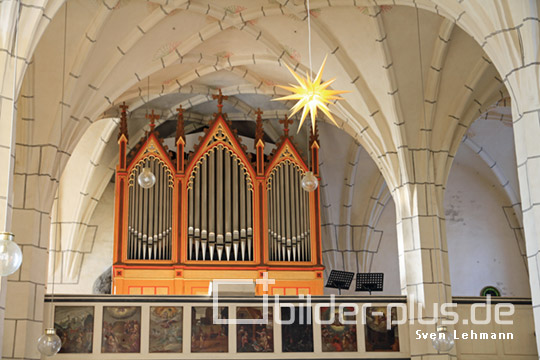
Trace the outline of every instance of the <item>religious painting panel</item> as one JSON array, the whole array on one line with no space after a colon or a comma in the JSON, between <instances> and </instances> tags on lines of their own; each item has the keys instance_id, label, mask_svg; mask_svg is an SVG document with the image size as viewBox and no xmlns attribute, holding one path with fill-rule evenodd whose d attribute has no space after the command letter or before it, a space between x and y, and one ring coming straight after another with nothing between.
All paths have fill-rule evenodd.
<instances>
[{"instance_id":1,"label":"religious painting panel","mask_svg":"<svg viewBox=\"0 0 540 360\"><path fill-rule=\"evenodd\" d=\"M136 353L140 352L141 307L127 307L105 306L103 310L102 348L102 353Z\"/></svg>"},{"instance_id":2,"label":"religious painting panel","mask_svg":"<svg viewBox=\"0 0 540 360\"><path fill-rule=\"evenodd\" d=\"M182 352L183 332L183 307L150 307L149 350L150 353L177 353Z\"/></svg>"},{"instance_id":3,"label":"religious painting panel","mask_svg":"<svg viewBox=\"0 0 540 360\"><path fill-rule=\"evenodd\" d=\"M54 327L57 334L62 340L62 346L59 353L92 353L94 318L94 306L55 306Z\"/></svg>"},{"instance_id":4,"label":"religious painting panel","mask_svg":"<svg viewBox=\"0 0 540 360\"><path fill-rule=\"evenodd\" d=\"M295 307L291 308L287 307L280 308L282 327L282 352L314 352L313 339L313 329L311 311L311 307Z\"/></svg>"},{"instance_id":5,"label":"religious painting panel","mask_svg":"<svg viewBox=\"0 0 540 360\"><path fill-rule=\"evenodd\" d=\"M228 324L216 324L213 319L214 311L213 307L209 306L207 307L192 307L191 313L192 317L191 334L191 352L199 352L203 353L218 352L228 352ZM228 319L228 307L216 307L217 315L217 319Z\"/></svg>"},{"instance_id":6,"label":"religious painting panel","mask_svg":"<svg viewBox=\"0 0 540 360\"><path fill-rule=\"evenodd\" d=\"M267 307L268 312L265 316L263 307L238 307L236 318L238 322L247 322L247 324L239 323L236 325L237 333L237 352L274 352L273 319L273 308Z\"/></svg>"},{"instance_id":7,"label":"religious painting panel","mask_svg":"<svg viewBox=\"0 0 540 360\"><path fill-rule=\"evenodd\" d=\"M391 325L397 321L397 309L392 307L390 317L388 320L387 307L368 307L366 311L365 338L365 345L366 351L376 352L375 351L400 352L399 342L398 325ZM389 320L392 323L388 324Z\"/></svg>"},{"instance_id":8,"label":"religious painting panel","mask_svg":"<svg viewBox=\"0 0 540 360\"><path fill-rule=\"evenodd\" d=\"M326 307L321 309L321 329L322 351L325 352L357 352L357 338L356 313L354 307L348 307L341 309L342 315L340 320L340 309Z\"/></svg>"}]
</instances>

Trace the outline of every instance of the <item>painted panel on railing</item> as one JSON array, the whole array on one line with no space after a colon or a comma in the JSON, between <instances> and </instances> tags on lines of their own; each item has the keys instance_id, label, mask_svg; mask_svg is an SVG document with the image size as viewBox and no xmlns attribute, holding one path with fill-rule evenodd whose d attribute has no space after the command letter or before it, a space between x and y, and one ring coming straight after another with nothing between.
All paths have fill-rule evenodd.
<instances>
[{"instance_id":1,"label":"painted panel on railing","mask_svg":"<svg viewBox=\"0 0 540 360\"><path fill-rule=\"evenodd\" d=\"M390 330L387 329L388 316L386 307L368 307L366 311L365 338L365 345L366 351L378 351L399 352L399 337L397 325L392 325ZM391 308L391 318L392 324L396 322L397 318L397 308Z\"/></svg>"},{"instance_id":2,"label":"painted panel on railing","mask_svg":"<svg viewBox=\"0 0 540 360\"><path fill-rule=\"evenodd\" d=\"M106 306L103 308L102 353L140 353L140 348L141 312L141 308L134 306Z\"/></svg>"},{"instance_id":3,"label":"painted panel on railing","mask_svg":"<svg viewBox=\"0 0 540 360\"><path fill-rule=\"evenodd\" d=\"M55 309L55 316L54 327L58 335L62 340L62 347L59 353L92 353L94 318L94 306L57 306Z\"/></svg>"},{"instance_id":4,"label":"painted panel on railing","mask_svg":"<svg viewBox=\"0 0 540 360\"><path fill-rule=\"evenodd\" d=\"M236 313L236 319L241 321L252 320L253 324L244 324L239 322L236 326L237 332L237 352L274 352L273 313L273 309L269 307L266 317L268 323L255 323L264 321L264 311L262 307L238 307Z\"/></svg>"},{"instance_id":5,"label":"painted panel on railing","mask_svg":"<svg viewBox=\"0 0 540 360\"><path fill-rule=\"evenodd\" d=\"M356 352L358 348L356 318L353 307L349 307L345 308L345 312L342 313L343 323L340 318L340 313L339 309L334 309L326 307L328 308L321 308L321 332L322 352Z\"/></svg>"},{"instance_id":6,"label":"painted panel on railing","mask_svg":"<svg viewBox=\"0 0 540 360\"><path fill-rule=\"evenodd\" d=\"M160 306L154 307L153 305L150 309L149 347L149 353L178 353L182 352L183 336L183 307Z\"/></svg>"},{"instance_id":7,"label":"painted panel on railing","mask_svg":"<svg viewBox=\"0 0 540 360\"><path fill-rule=\"evenodd\" d=\"M191 309L192 321L191 352L202 352L207 353L218 352L228 352L228 325L219 324L215 324L213 320L213 307L209 306L202 307L198 306ZM218 319L228 319L228 307L219 307Z\"/></svg>"}]
</instances>

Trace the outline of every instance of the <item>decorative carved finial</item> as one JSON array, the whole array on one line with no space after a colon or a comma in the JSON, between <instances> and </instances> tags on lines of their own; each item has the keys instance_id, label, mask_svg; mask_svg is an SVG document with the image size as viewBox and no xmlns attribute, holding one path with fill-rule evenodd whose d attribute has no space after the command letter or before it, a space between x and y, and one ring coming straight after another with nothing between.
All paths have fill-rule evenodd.
<instances>
[{"instance_id":1,"label":"decorative carved finial","mask_svg":"<svg viewBox=\"0 0 540 360\"><path fill-rule=\"evenodd\" d=\"M118 140L123 134L125 136L127 140L129 140L127 122L127 118L126 111L128 108L124 101L123 104L119 106L121 107L120 127L119 131Z\"/></svg>"},{"instance_id":2,"label":"decorative carved finial","mask_svg":"<svg viewBox=\"0 0 540 360\"><path fill-rule=\"evenodd\" d=\"M222 112L223 104L223 100L226 100L230 97L226 96L223 96L221 89L218 89L219 92L218 95L212 95L212 98L218 100L218 113L221 114Z\"/></svg>"},{"instance_id":3,"label":"decorative carved finial","mask_svg":"<svg viewBox=\"0 0 540 360\"><path fill-rule=\"evenodd\" d=\"M310 143L309 141L310 146L315 142L319 143L319 134L318 127L315 123L315 128L313 128L313 124L311 125L310 138Z\"/></svg>"},{"instance_id":4,"label":"decorative carved finial","mask_svg":"<svg viewBox=\"0 0 540 360\"><path fill-rule=\"evenodd\" d=\"M262 116L260 116L264 113L262 112L259 107L255 113L257 116L256 122L255 139L255 143L258 143L259 140L263 141L264 133L263 127Z\"/></svg>"},{"instance_id":5,"label":"decorative carved finial","mask_svg":"<svg viewBox=\"0 0 540 360\"><path fill-rule=\"evenodd\" d=\"M181 105L180 107L176 109L178 112L176 135L175 142L177 142L181 137L185 142L184 122L183 113L183 109Z\"/></svg>"},{"instance_id":6,"label":"decorative carved finial","mask_svg":"<svg viewBox=\"0 0 540 360\"><path fill-rule=\"evenodd\" d=\"M151 114L147 114L146 117L146 118L150 120L150 131L153 132L155 128L155 120L159 120L160 119L160 115L154 114L154 111L153 108Z\"/></svg>"},{"instance_id":7,"label":"decorative carved finial","mask_svg":"<svg viewBox=\"0 0 540 360\"><path fill-rule=\"evenodd\" d=\"M292 124L293 122L293 120L288 119L288 117L286 114L284 118L285 119L279 120L279 123L284 125L284 136L287 137L289 136L289 124Z\"/></svg>"}]
</instances>

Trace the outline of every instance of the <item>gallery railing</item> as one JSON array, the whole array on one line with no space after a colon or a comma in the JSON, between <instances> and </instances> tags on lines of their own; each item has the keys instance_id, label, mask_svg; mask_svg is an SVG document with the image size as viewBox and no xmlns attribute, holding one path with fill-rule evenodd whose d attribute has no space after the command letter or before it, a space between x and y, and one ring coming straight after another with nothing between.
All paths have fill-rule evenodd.
<instances>
[{"instance_id":1,"label":"gallery railing","mask_svg":"<svg viewBox=\"0 0 540 360\"><path fill-rule=\"evenodd\" d=\"M340 304L345 304L347 312L353 312L355 307L360 309L368 302L358 298L340 298L336 303L336 308L332 310L329 297L268 297L267 311L262 297L246 298L220 298L214 315L212 297L161 296L54 296L55 329L64 342L58 357L73 359L75 354L93 354L91 359L110 359L111 353L115 353L114 359L124 359L120 353L124 353L125 359L170 359L173 353L175 359L188 358L194 353L208 353L212 359L229 358L232 352L237 358L254 359L286 358L289 352L291 357L307 359L327 358L328 353L340 353L337 358L370 358L369 354L384 353L384 358L399 359L408 358L407 326L395 325L388 331L379 333L383 318L374 317L374 313L385 312L387 303L405 303L405 297L390 297L368 298L373 305L367 308L367 326L361 325L361 316L345 314L345 320L351 324L340 324L338 315L331 321L332 313L339 311ZM50 313L50 298L46 298L46 314ZM319 318L327 323L322 324ZM224 324L214 322L230 322Z\"/></svg>"},{"instance_id":2,"label":"gallery railing","mask_svg":"<svg viewBox=\"0 0 540 360\"><path fill-rule=\"evenodd\" d=\"M392 321L406 319L410 314L404 297L336 297L333 308L330 296L298 297L268 297L266 305L263 297L243 298L220 298L214 313L212 297L166 296L61 296L54 297L55 328L63 341L62 351L56 356L60 359L87 359L90 353L92 359L188 359L200 353L196 358L229 359L232 353L237 359L347 359L352 358L375 359L408 359L410 355L410 344L414 342L417 334L411 332L408 321L386 327L389 319L386 305L395 304L389 315ZM492 312L500 302L513 303L515 310L512 316L513 324L502 326L493 322L479 326L459 323L453 328L460 333L480 332L513 334L513 339L473 342L458 341L458 359L506 359L510 356L519 356L524 359L535 358L536 351L530 299L501 298L492 302ZM474 309L473 304L486 302L486 297L453 298L460 318ZM50 314L51 298L46 296L44 314ZM44 323L49 325L50 319L44 318Z\"/></svg>"}]
</instances>

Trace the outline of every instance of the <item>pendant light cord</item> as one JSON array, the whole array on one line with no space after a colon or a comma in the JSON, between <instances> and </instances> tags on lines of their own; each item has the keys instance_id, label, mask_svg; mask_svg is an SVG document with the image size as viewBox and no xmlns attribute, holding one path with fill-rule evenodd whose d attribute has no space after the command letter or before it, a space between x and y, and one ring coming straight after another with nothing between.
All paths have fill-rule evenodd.
<instances>
[{"instance_id":1,"label":"pendant light cord","mask_svg":"<svg viewBox=\"0 0 540 360\"><path fill-rule=\"evenodd\" d=\"M65 78L66 60L67 38L67 12L68 2L65 3L64 20L63 54L62 63L62 82L61 95L60 128L60 134L58 147L59 161L61 163L62 150L61 150L63 135L63 130L65 91ZM52 251L53 253L53 273L51 291L51 324L52 322L51 328L54 328L54 304L55 284L56 262L56 243L57 239L61 239L62 229L62 225L60 222L60 177L58 183L56 205L56 225L57 229L53 243Z\"/></svg>"},{"instance_id":2,"label":"pendant light cord","mask_svg":"<svg viewBox=\"0 0 540 360\"><path fill-rule=\"evenodd\" d=\"M310 151L309 131L306 131L306 143L307 151L308 171L311 171L311 164L310 166L311 160Z\"/></svg>"},{"instance_id":3,"label":"pendant light cord","mask_svg":"<svg viewBox=\"0 0 540 360\"><path fill-rule=\"evenodd\" d=\"M308 49L309 69L309 73L308 75L311 80L312 77L312 54L311 41L312 43L311 34L311 27L310 4L310 0L306 0L307 19L308 23ZM311 168L311 163L310 165L311 160L309 144L309 131L306 131L307 145L307 153L308 167L308 171L312 171ZM315 129L312 130L315 131Z\"/></svg>"},{"instance_id":4,"label":"pendant light cord","mask_svg":"<svg viewBox=\"0 0 540 360\"><path fill-rule=\"evenodd\" d=\"M310 80L312 77L312 59L311 38L311 27L310 0L306 0L307 15L308 27L308 47L309 67L309 74Z\"/></svg>"}]
</instances>

